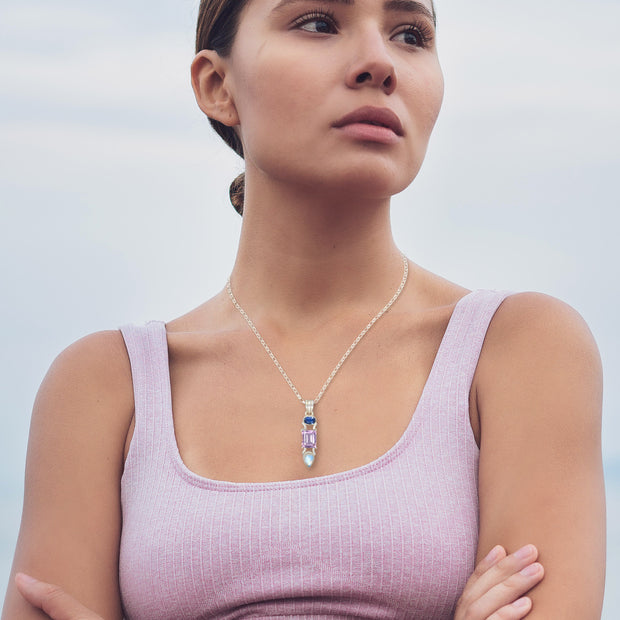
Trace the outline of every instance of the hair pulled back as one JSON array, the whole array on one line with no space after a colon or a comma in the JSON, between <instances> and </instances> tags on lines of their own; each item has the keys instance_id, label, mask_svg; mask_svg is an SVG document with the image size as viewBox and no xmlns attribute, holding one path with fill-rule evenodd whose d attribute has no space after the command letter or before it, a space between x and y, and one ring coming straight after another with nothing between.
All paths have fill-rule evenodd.
<instances>
[{"instance_id":1,"label":"hair pulled back","mask_svg":"<svg viewBox=\"0 0 620 620\"><path fill-rule=\"evenodd\" d=\"M199 8L196 38L196 53L206 49L215 51L224 58L230 54L237 31L241 13L249 0L201 0ZM234 128L229 127L218 121L210 118L209 122L218 134L240 157L244 157L243 147L240 139ZM236 211L241 215L243 214L245 179L245 174L241 173L233 182L230 187L230 199Z\"/></svg>"}]
</instances>

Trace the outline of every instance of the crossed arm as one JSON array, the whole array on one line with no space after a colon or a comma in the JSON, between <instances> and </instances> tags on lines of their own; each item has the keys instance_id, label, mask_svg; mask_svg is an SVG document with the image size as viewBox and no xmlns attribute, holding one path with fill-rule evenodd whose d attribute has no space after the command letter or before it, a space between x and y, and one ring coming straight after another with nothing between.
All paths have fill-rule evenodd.
<instances>
[{"instance_id":1,"label":"crossed arm","mask_svg":"<svg viewBox=\"0 0 620 620\"><path fill-rule=\"evenodd\" d=\"M489 329L472 388L472 402L480 443L480 531L477 567L458 604L455 620L509 620L520 618L600 619L604 578L605 550L604 496L600 447L601 371L597 350L587 327L574 311L554 299L527 293L508 298L499 309ZM53 365L40 390L34 409L28 456L24 510L13 570L30 574L44 582L10 582L2 619L53 618L57 620L122 619L117 567L121 523L119 497L125 439L134 408L129 364L120 333L108 332L91 336L68 348ZM514 552L532 542L521 558ZM529 575L520 572L528 566L538 570ZM527 593L523 608L515 605ZM61 584L62 590L45 584Z\"/></svg>"},{"instance_id":2,"label":"crossed arm","mask_svg":"<svg viewBox=\"0 0 620 620\"><path fill-rule=\"evenodd\" d=\"M601 445L602 374L598 351L587 326L575 311L558 300L542 295L529 293L512 296L505 300L491 323L477 371L472 398L480 418L480 449L479 477L480 523L478 558L497 542L512 551L529 542L538 547L545 570L544 580L530 593L534 606L527 619L599 620L601 615L605 575L605 505Z\"/></svg>"}]
</instances>

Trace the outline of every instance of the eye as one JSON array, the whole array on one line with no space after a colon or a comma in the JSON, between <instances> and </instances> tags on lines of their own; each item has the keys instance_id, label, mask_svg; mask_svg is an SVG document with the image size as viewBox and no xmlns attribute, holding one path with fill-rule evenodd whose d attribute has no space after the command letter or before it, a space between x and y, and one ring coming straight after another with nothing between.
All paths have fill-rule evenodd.
<instances>
[{"instance_id":1,"label":"eye","mask_svg":"<svg viewBox=\"0 0 620 620\"><path fill-rule=\"evenodd\" d=\"M408 46L422 48L426 48L431 45L433 38L433 33L431 28L425 24L421 24L417 25L410 25L404 28L393 36L392 39L403 43Z\"/></svg>"},{"instance_id":2,"label":"eye","mask_svg":"<svg viewBox=\"0 0 620 620\"><path fill-rule=\"evenodd\" d=\"M324 34L332 34L337 32L337 27L334 16L327 12L320 12L316 11L301 16L294 21L293 26L298 29L313 33Z\"/></svg>"}]
</instances>

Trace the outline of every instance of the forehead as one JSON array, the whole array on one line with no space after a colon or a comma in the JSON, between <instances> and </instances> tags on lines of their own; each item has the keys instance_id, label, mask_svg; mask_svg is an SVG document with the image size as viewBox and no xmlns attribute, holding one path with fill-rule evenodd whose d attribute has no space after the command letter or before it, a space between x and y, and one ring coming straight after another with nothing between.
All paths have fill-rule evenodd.
<instances>
[{"instance_id":1,"label":"forehead","mask_svg":"<svg viewBox=\"0 0 620 620\"><path fill-rule=\"evenodd\" d=\"M422 8L435 15L433 0L252 0L252 2L258 2L263 4L264 8L270 11L274 9L279 9L291 5L300 4L344 5L349 6L371 5L382 6L387 10L418 11Z\"/></svg>"}]
</instances>

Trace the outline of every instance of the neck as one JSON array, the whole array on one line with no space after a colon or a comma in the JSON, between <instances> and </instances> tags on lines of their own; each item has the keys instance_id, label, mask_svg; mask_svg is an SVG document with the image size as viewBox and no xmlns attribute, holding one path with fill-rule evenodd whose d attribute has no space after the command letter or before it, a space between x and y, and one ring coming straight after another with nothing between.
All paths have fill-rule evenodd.
<instances>
[{"instance_id":1,"label":"neck","mask_svg":"<svg viewBox=\"0 0 620 620\"><path fill-rule=\"evenodd\" d=\"M394 243L390 226L389 199L350 198L307 191L300 192L270 184L270 188L252 192L246 187L246 200L240 244L231 280L233 290L238 300L254 320L275 322L282 328L304 325L310 327L348 311L373 311L381 307L391 296L402 278L403 266L401 255Z\"/></svg>"}]
</instances>

